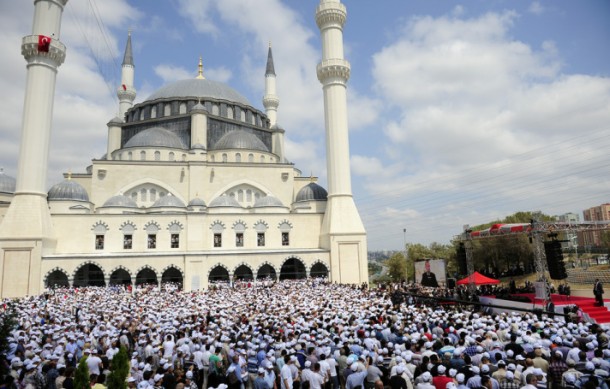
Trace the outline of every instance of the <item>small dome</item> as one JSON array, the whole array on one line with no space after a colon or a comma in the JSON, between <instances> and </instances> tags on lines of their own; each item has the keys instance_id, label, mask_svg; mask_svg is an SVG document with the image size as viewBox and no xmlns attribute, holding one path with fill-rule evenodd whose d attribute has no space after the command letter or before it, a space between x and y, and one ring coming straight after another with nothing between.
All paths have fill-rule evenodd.
<instances>
[{"instance_id":1,"label":"small dome","mask_svg":"<svg viewBox=\"0 0 610 389\"><path fill-rule=\"evenodd\" d=\"M185 206L183 202L175 196L168 194L168 195L161 197L157 200L155 202L151 207L152 208L169 207L173 207L184 208Z\"/></svg>"},{"instance_id":2,"label":"small dome","mask_svg":"<svg viewBox=\"0 0 610 389\"><path fill-rule=\"evenodd\" d=\"M256 136L243 130L235 130L227 133L218 140L214 146L214 149L218 150L225 149L238 149L257 150L267 152L269 151L266 145Z\"/></svg>"},{"instance_id":3,"label":"small dome","mask_svg":"<svg viewBox=\"0 0 610 389\"><path fill-rule=\"evenodd\" d=\"M208 207L208 208L219 207L235 207L242 208L242 206L232 197L225 194L221 195L223 196L218 197L211 201Z\"/></svg>"},{"instance_id":4,"label":"small dome","mask_svg":"<svg viewBox=\"0 0 610 389\"><path fill-rule=\"evenodd\" d=\"M206 79L194 79L189 79L181 80L165 85L147 98L146 101L151 101L159 99L177 99L192 98L205 100L207 99L222 100L239 103L245 105L251 106L250 102L243 96L235 90L227 85L222 83Z\"/></svg>"},{"instance_id":5,"label":"small dome","mask_svg":"<svg viewBox=\"0 0 610 389\"><path fill-rule=\"evenodd\" d=\"M138 208L138 207L135 201L124 195L120 194L112 197L107 200L103 205L103 207L115 207L134 208Z\"/></svg>"},{"instance_id":6,"label":"small dome","mask_svg":"<svg viewBox=\"0 0 610 389\"><path fill-rule=\"evenodd\" d=\"M84 187L71 179L67 179L62 182L55 185L49 190L47 199L50 201L60 200L64 200L89 201L88 193Z\"/></svg>"},{"instance_id":7,"label":"small dome","mask_svg":"<svg viewBox=\"0 0 610 389\"><path fill-rule=\"evenodd\" d=\"M259 197L254 203L253 207L255 208L268 207L284 207L284 206L281 201L277 198L273 196L268 195L263 197Z\"/></svg>"},{"instance_id":8,"label":"small dome","mask_svg":"<svg viewBox=\"0 0 610 389\"><path fill-rule=\"evenodd\" d=\"M9 193L11 194L15 192L16 188L16 179L12 177L5 174L3 169L0 169L0 193Z\"/></svg>"},{"instance_id":9,"label":"small dome","mask_svg":"<svg viewBox=\"0 0 610 389\"><path fill-rule=\"evenodd\" d=\"M124 148L137 147L165 147L181 149L185 149L184 144L176 134L170 131L160 127L153 127L140 132L135 135L125 143Z\"/></svg>"},{"instance_id":10,"label":"small dome","mask_svg":"<svg viewBox=\"0 0 610 389\"><path fill-rule=\"evenodd\" d=\"M189 207L204 207L206 206L205 202L201 199L196 197L197 198L192 199L188 204Z\"/></svg>"},{"instance_id":11,"label":"small dome","mask_svg":"<svg viewBox=\"0 0 610 389\"><path fill-rule=\"evenodd\" d=\"M302 188L297 194L295 202L306 201L326 201L328 193L324 188L317 184L312 182Z\"/></svg>"}]
</instances>

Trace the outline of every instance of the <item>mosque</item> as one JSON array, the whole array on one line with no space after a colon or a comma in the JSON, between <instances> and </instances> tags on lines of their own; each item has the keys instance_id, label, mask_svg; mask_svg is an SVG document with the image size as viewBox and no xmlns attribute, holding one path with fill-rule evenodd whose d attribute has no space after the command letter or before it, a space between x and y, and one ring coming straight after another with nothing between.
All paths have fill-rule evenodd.
<instances>
[{"instance_id":1,"label":"mosque","mask_svg":"<svg viewBox=\"0 0 610 389\"><path fill-rule=\"evenodd\" d=\"M15 179L0 171L0 290L2 298L37 294L52 286L123 285L178 283L186 290L202 289L217 281L300 278L323 276L333 282L358 284L368 282L366 233L352 197L349 158L346 88L351 69L343 54L343 26L346 20L346 7L337 0L320 0L315 18L322 35L322 59L316 68L324 97L327 161L328 191L316 183L316 178L302 175L284 152L284 129L276 122L280 100L276 93L276 75L271 47L268 52L264 81L263 111L228 85L205 78L200 58L197 77L167 84L136 105L135 65L130 34L124 53L121 84L118 88L119 115L108 122L107 152L80 172L64 174L65 180L45 190L55 79L67 50L59 39L62 12L68 0L37 0L32 34L23 38L21 50L28 64L18 175Z\"/></svg>"}]
</instances>

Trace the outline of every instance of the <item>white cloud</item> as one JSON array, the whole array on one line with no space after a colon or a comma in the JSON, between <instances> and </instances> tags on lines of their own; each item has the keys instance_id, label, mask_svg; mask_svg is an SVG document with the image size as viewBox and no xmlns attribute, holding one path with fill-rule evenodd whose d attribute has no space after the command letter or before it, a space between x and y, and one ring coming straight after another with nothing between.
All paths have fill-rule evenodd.
<instances>
[{"instance_id":1,"label":"white cloud","mask_svg":"<svg viewBox=\"0 0 610 389\"><path fill-rule=\"evenodd\" d=\"M155 67L154 70L155 74L159 76L163 81L165 83L192 78L196 75L191 71L189 71L182 67L164 64L162 64Z\"/></svg>"},{"instance_id":2,"label":"white cloud","mask_svg":"<svg viewBox=\"0 0 610 389\"><path fill-rule=\"evenodd\" d=\"M533 1L528 8L528 12L538 15L539 15L545 12L546 8L538 1Z\"/></svg>"}]
</instances>

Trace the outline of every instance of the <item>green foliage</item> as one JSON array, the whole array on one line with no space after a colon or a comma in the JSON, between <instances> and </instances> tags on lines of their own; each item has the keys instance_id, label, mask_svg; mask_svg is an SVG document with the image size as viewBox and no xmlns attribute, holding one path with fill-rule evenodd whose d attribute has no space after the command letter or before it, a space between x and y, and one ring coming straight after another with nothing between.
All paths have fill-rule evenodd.
<instances>
[{"instance_id":1,"label":"green foliage","mask_svg":"<svg viewBox=\"0 0 610 389\"><path fill-rule=\"evenodd\" d=\"M385 264L389 268L387 273L393 282L399 282L406 279L407 275L407 262L403 253L397 252L388 259Z\"/></svg>"},{"instance_id":2,"label":"green foliage","mask_svg":"<svg viewBox=\"0 0 610 389\"><path fill-rule=\"evenodd\" d=\"M382 268L377 262L371 261L369 259L368 263L368 267L369 275L374 275L380 272L381 272Z\"/></svg>"},{"instance_id":3,"label":"green foliage","mask_svg":"<svg viewBox=\"0 0 610 389\"><path fill-rule=\"evenodd\" d=\"M86 362L86 357L82 357L75 372L74 381L74 389L90 389L90 377L88 366Z\"/></svg>"},{"instance_id":4,"label":"green foliage","mask_svg":"<svg viewBox=\"0 0 610 389\"><path fill-rule=\"evenodd\" d=\"M14 309L9 306L5 311L0 314L0 354L6 355L9 350L9 338L11 335L12 330L16 328L17 322L17 315ZM0 377L4 377L8 372L7 366L0 364Z\"/></svg>"},{"instance_id":5,"label":"green foliage","mask_svg":"<svg viewBox=\"0 0 610 389\"><path fill-rule=\"evenodd\" d=\"M129 360L128 356L127 351L125 347L121 346L119 352L113 356L111 363L110 369L111 371L108 376L106 381L108 389L123 389L127 388L126 380L128 376L129 372Z\"/></svg>"}]
</instances>

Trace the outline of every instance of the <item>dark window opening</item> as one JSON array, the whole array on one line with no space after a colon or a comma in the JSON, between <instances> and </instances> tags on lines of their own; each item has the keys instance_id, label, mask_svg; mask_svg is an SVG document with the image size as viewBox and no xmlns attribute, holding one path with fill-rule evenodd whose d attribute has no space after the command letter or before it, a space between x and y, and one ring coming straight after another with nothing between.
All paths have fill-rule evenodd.
<instances>
[{"instance_id":1,"label":"dark window opening","mask_svg":"<svg viewBox=\"0 0 610 389\"><path fill-rule=\"evenodd\" d=\"M282 232L282 246L288 246L289 244L289 233L287 232Z\"/></svg>"},{"instance_id":2,"label":"dark window opening","mask_svg":"<svg viewBox=\"0 0 610 389\"><path fill-rule=\"evenodd\" d=\"M104 235L96 235L95 240L95 249L98 250L103 250L104 248Z\"/></svg>"},{"instance_id":3,"label":"dark window opening","mask_svg":"<svg viewBox=\"0 0 610 389\"><path fill-rule=\"evenodd\" d=\"M215 233L214 236L214 247L222 247L222 235L219 233Z\"/></svg>"},{"instance_id":4,"label":"dark window opening","mask_svg":"<svg viewBox=\"0 0 610 389\"><path fill-rule=\"evenodd\" d=\"M132 235L130 234L128 235L124 235L124 249L132 249Z\"/></svg>"},{"instance_id":5,"label":"dark window opening","mask_svg":"<svg viewBox=\"0 0 610 389\"><path fill-rule=\"evenodd\" d=\"M179 234L171 234L171 248L179 248Z\"/></svg>"},{"instance_id":6,"label":"dark window opening","mask_svg":"<svg viewBox=\"0 0 610 389\"><path fill-rule=\"evenodd\" d=\"M244 243L244 234L242 233L236 233L236 247L243 247Z\"/></svg>"},{"instance_id":7,"label":"dark window opening","mask_svg":"<svg viewBox=\"0 0 610 389\"><path fill-rule=\"evenodd\" d=\"M257 233L257 244L260 248L261 247L265 246L265 233Z\"/></svg>"},{"instance_id":8,"label":"dark window opening","mask_svg":"<svg viewBox=\"0 0 610 389\"><path fill-rule=\"evenodd\" d=\"M156 235L154 234L149 234L148 237L148 241L147 239L148 244L148 248L151 249L155 249L156 247Z\"/></svg>"}]
</instances>

